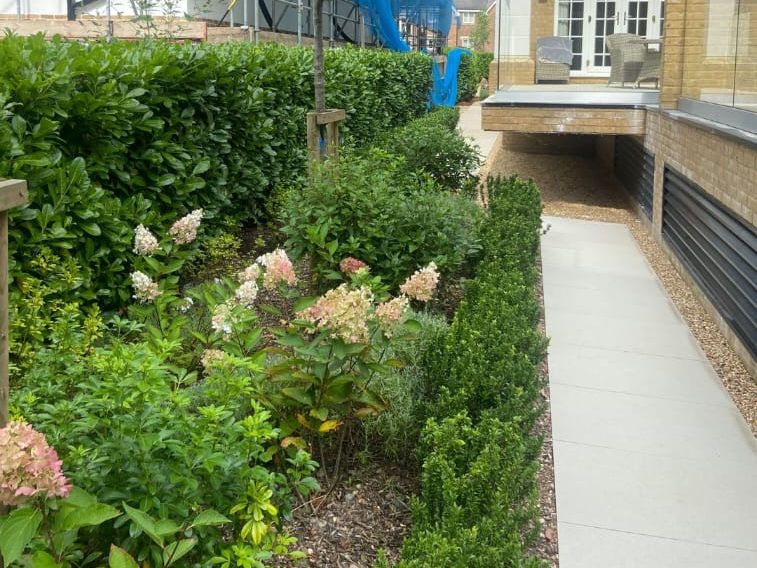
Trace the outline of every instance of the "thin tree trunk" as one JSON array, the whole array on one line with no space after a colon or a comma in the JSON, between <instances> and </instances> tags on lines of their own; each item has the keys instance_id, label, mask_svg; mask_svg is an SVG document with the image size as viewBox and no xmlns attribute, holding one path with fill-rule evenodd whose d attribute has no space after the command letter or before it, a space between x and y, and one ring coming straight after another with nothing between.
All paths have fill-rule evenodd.
<instances>
[{"instance_id":1,"label":"thin tree trunk","mask_svg":"<svg viewBox=\"0 0 757 568\"><path fill-rule=\"evenodd\" d=\"M314 27L314 39L315 43L314 54L314 78L315 100L315 112L323 112L326 110L325 95L324 62L323 43L323 19L322 15L323 5L323 0L315 0Z\"/></svg>"}]
</instances>

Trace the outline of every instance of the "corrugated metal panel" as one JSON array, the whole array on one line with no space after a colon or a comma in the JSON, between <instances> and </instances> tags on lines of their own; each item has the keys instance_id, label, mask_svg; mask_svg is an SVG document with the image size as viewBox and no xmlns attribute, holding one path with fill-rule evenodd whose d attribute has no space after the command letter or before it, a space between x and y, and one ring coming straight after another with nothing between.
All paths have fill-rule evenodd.
<instances>
[{"instance_id":1,"label":"corrugated metal panel","mask_svg":"<svg viewBox=\"0 0 757 568\"><path fill-rule=\"evenodd\" d=\"M662 234L664 239L672 248L713 304L752 354L757 358L757 234L754 226L740 218L708 195L698 186L667 166L664 175L663 216Z\"/></svg>"},{"instance_id":2,"label":"corrugated metal panel","mask_svg":"<svg viewBox=\"0 0 757 568\"><path fill-rule=\"evenodd\" d=\"M646 151L643 146L632 137L628 136L617 136L615 143L615 170L616 176L639 204L642 210L648 218L652 219L655 158L653 154Z\"/></svg>"}]
</instances>

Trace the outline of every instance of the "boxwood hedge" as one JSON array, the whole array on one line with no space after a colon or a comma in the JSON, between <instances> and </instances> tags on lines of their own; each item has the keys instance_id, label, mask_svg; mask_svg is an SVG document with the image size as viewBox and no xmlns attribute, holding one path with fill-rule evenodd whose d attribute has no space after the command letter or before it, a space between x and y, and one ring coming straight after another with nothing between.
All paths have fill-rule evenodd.
<instances>
[{"instance_id":1,"label":"boxwood hedge","mask_svg":"<svg viewBox=\"0 0 757 568\"><path fill-rule=\"evenodd\" d=\"M538 248L541 206L538 190L530 180L488 179L489 217L482 230L483 258L447 334L440 339L429 357L426 416L419 452L422 460L422 493L415 503L413 529L403 545L400 568L537 567L541 563L526 552L537 531L536 478L540 440L532 432L540 412L538 363L544 357L546 342L537 329L539 311L534 289L537 279L535 265Z\"/></svg>"}]
</instances>

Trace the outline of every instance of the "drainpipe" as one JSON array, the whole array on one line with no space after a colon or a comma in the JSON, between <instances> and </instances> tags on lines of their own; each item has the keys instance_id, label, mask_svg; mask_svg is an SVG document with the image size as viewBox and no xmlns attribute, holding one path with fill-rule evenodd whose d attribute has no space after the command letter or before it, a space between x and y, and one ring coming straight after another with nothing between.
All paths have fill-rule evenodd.
<instances>
[{"instance_id":1,"label":"drainpipe","mask_svg":"<svg viewBox=\"0 0 757 568\"><path fill-rule=\"evenodd\" d=\"M21 0L17 0L16 2L17 14L17 21L20 21L21 19Z\"/></svg>"}]
</instances>

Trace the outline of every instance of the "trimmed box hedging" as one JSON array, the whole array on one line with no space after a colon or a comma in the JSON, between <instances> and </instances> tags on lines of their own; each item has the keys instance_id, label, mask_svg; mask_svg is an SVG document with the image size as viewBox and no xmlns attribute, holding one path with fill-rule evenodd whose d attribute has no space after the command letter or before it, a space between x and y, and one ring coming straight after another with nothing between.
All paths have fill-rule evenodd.
<instances>
[{"instance_id":1,"label":"trimmed box hedging","mask_svg":"<svg viewBox=\"0 0 757 568\"><path fill-rule=\"evenodd\" d=\"M541 381L536 367L545 355L546 341L538 331L539 309L535 294L537 275L535 265L538 251L541 205L538 190L532 182L513 178L488 179L489 217L482 230L483 258L449 330L429 356L426 422L421 438L422 492L414 504L412 532L403 545L400 568L536 567L541 562L525 553L529 544L533 542L538 526L536 473L541 440L533 434L535 421L542 410L539 400Z\"/></svg>"},{"instance_id":2,"label":"trimmed box hedging","mask_svg":"<svg viewBox=\"0 0 757 568\"><path fill-rule=\"evenodd\" d=\"M45 278L45 273L34 261L45 249L70 262L76 279L68 286L76 300L99 299L104 305L115 306L128 297L126 266L130 265L132 230L139 222L163 230L175 219L196 208L205 209L205 227L211 231L225 223L260 219L264 202L274 186L297 184L304 174L306 157L305 116L312 104L312 50L273 44L179 44L157 41L94 43L47 41L40 35L30 38L6 37L0 41L0 177L22 178L29 181L30 205L11 214L13 273ZM419 54L400 54L374 50L343 49L326 52L327 104L347 111L343 131L347 139L360 146L388 128L399 126L425 112L431 80L430 58Z\"/></svg>"}]
</instances>

